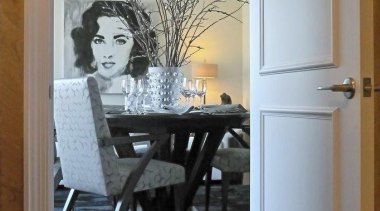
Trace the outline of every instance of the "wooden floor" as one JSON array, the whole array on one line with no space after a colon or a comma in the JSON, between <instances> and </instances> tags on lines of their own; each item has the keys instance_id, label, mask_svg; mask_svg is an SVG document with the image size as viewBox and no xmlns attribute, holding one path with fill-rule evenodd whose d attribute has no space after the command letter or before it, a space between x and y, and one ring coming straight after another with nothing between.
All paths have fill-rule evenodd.
<instances>
[{"instance_id":1,"label":"wooden floor","mask_svg":"<svg viewBox=\"0 0 380 211\"><path fill-rule=\"evenodd\" d=\"M112 210L111 204L109 200L105 197L99 195L91 194L83 194L85 193L79 195L79 197L75 205L75 211L107 211ZM249 185L231 185L229 189L228 211L249 211ZM221 211L221 206L220 185L215 185L211 187L210 204L210 211ZM62 210L64 203L68 193L68 190L64 188L59 188L55 193L55 207L54 211L58 211ZM198 190L193 202L194 208L193 210L204 211L204 203L205 199L204 192L204 188L202 185Z\"/></svg>"}]
</instances>

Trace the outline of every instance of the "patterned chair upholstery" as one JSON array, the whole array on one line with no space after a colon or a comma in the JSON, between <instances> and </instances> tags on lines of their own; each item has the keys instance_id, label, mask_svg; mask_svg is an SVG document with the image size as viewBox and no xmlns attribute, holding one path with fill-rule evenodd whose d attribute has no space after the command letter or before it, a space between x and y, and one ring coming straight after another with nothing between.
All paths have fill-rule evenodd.
<instances>
[{"instance_id":1,"label":"patterned chair upholstery","mask_svg":"<svg viewBox=\"0 0 380 211\"><path fill-rule=\"evenodd\" d=\"M209 201L210 187L212 171L212 167L219 169L222 173L222 211L227 211L228 193L228 187L233 173L242 173L250 171L250 150L245 142L239 137L235 137L238 142L244 148L228 148L218 149L214 157L210 167L206 175L206 211L208 211L209 207Z\"/></svg>"},{"instance_id":2,"label":"patterned chair upholstery","mask_svg":"<svg viewBox=\"0 0 380 211\"><path fill-rule=\"evenodd\" d=\"M226 148L222 149L219 149L216 153L214 157L212 162L212 166L222 171L223 172L249 172L250 170L250 161L249 159L250 155L250 151L249 149L241 148Z\"/></svg>"},{"instance_id":3,"label":"patterned chair upholstery","mask_svg":"<svg viewBox=\"0 0 380 211\"><path fill-rule=\"evenodd\" d=\"M63 177L64 186L72 188L64 209L71 209L78 194L78 191L82 191L100 194L106 196L118 196L119 200L116 209L124 209L131 199L134 192L182 183L185 179L185 171L183 167L179 165L151 159L155 152L163 142L168 139L168 135L145 135L148 140L155 140L154 144L142 158L127 158L119 159L115 153L113 145L107 144L107 141L114 143L111 136L106 120L96 80L92 77L86 78L54 80L54 117L57 134L57 138L59 145L59 152ZM131 141L133 137L124 137L127 141ZM175 204L180 206L180 202Z\"/></svg>"}]
</instances>

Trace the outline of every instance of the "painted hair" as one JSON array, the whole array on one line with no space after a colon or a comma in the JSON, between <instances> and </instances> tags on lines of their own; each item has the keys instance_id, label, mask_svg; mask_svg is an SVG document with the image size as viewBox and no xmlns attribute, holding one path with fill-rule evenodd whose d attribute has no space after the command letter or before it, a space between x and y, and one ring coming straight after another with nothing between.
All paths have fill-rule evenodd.
<instances>
[{"instance_id":1,"label":"painted hair","mask_svg":"<svg viewBox=\"0 0 380 211\"><path fill-rule=\"evenodd\" d=\"M82 69L86 73L93 73L98 69L94 64L93 66L94 57L91 45L92 40L99 30L99 25L97 22L98 18L103 16L110 17L123 17L127 23L129 28L134 31L138 29L138 25L136 17L132 11L129 3L121 1L95 1L90 8L85 11L82 16L82 26L74 28L71 33L74 43L74 50L76 57L75 66ZM134 44L129 56L130 60L124 70L124 74L129 74L133 77L136 77L145 73L149 63L149 58L141 56L142 48L134 38Z\"/></svg>"}]
</instances>

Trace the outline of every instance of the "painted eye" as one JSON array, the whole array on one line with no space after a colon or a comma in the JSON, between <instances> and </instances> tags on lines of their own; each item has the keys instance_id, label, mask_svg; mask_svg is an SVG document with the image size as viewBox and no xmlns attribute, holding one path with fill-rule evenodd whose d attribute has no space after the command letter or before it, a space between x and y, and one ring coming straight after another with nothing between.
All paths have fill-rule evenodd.
<instances>
[{"instance_id":1,"label":"painted eye","mask_svg":"<svg viewBox=\"0 0 380 211\"><path fill-rule=\"evenodd\" d=\"M126 44L127 40L125 39L116 39L115 43L118 45L122 45Z\"/></svg>"},{"instance_id":2,"label":"painted eye","mask_svg":"<svg viewBox=\"0 0 380 211\"><path fill-rule=\"evenodd\" d=\"M92 41L96 44L101 44L105 43L104 40L99 38L96 38Z\"/></svg>"}]
</instances>

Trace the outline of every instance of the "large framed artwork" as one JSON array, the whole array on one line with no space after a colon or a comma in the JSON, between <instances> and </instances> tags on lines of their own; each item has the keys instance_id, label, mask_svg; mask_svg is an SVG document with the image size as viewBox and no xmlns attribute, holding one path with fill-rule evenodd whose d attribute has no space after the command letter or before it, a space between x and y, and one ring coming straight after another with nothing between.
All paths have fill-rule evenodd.
<instances>
[{"instance_id":1,"label":"large framed artwork","mask_svg":"<svg viewBox=\"0 0 380 211\"><path fill-rule=\"evenodd\" d=\"M149 64L148 58L139 56L140 46L134 41L129 27L133 27L133 12L129 10L128 4L124 1L64 0L64 53L63 78L73 78L88 75L93 75L97 80L99 86L100 92L104 94L111 93L121 93L121 82L129 73L133 77L141 77L145 75ZM115 8L119 11L115 14Z\"/></svg>"}]
</instances>

